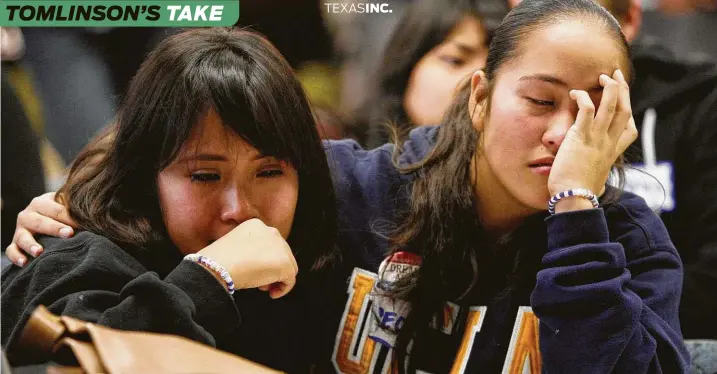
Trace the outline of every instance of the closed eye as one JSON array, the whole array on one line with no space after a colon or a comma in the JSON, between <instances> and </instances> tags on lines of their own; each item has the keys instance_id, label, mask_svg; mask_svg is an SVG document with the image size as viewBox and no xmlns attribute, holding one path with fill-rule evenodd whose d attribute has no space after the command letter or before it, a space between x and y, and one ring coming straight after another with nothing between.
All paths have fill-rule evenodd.
<instances>
[{"instance_id":1,"label":"closed eye","mask_svg":"<svg viewBox=\"0 0 717 374\"><path fill-rule=\"evenodd\" d=\"M549 101L533 99L534 98L527 97L526 99L532 103L536 105L543 106L554 106L554 101Z\"/></svg>"},{"instance_id":2,"label":"closed eye","mask_svg":"<svg viewBox=\"0 0 717 374\"><path fill-rule=\"evenodd\" d=\"M443 55L439 58L443 61L453 66L459 66L463 64L464 60L460 58L448 55Z\"/></svg>"},{"instance_id":3,"label":"closed eye","mask_svg":"<svg viewBox=\"0 0 717 374\"><path fill-rule=\"evenodd\" d=\"M259 172L257 175L262 178L271 178L280 176L284 174L284 172L280 169L270 169Z\"/></svg>"},{"instance_id":4,"label":"closed eye","mask_svg":"<svg viewBox=\"0 0 717 374\"><path fill-rule=\"evenodd\" d=\"M192 182L200 182L205 183L212 182L220 180L220 175L216 173L192 173L190 178Z\"/></svg>"}]
</instances>

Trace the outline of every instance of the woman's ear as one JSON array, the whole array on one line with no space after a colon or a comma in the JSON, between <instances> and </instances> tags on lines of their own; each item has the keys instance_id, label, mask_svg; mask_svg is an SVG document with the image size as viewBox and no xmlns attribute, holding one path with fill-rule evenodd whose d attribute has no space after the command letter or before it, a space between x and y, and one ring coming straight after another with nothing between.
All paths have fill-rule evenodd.
<instances>
[{"instance_id":1,"label":"woman's ear","mask_svg":"<svg viewBox=\"0 0 717 374\"><path fill-rule=\"evenodd\" d=\"M481 130L483 121L480 115L483 112L481 107L487 96L489 91L487 78L485 74L482 70L477 70L471 77L470 85L471 87L471 91L468 106L469 116L474 126L477 130Z\"/></svg>"}]
</instances>

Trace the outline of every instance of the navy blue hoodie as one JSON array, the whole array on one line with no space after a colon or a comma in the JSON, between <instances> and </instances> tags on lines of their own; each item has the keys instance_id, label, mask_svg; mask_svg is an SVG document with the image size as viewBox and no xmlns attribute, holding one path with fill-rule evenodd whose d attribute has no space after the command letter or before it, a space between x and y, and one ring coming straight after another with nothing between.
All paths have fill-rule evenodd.
<instances>
[{"instance_id":1,"label":"navy blue hoodie","mask_svg":"<svg viewBox=\"0 0 717 374\"><path fill-rule=\"evenodd\" d=\"M683 344L678 315L682 278L682 264L662 222L639 196L624 192L617 201L595 209L551 215L540 214L530 218L515 233L511 245L524 260L517 273L493 269L494 279L480 279L472 294L461 301L446 300L446 319L431 338L431 347L417 347L412 356L419 368L428 372L587 373L680 373L689 370L689 357ZM386 337L401 326L401 312L387 312L394 304L375 296L375 285L379 266L388 252L390 231L396 227L409 199L412 176L399 174L392 161L393 144L366 152L352 139L327 143L329 162L334 169L341 222L339 238L345 262L356 266L348 285L342 284L348 297L340 323L332 357L334 368L342 372L382 372L389 366L392 342L376 338L377 334ZM399 159L400 164L410 164L423 159L433 146L438 127L425 127L413 130ZM489 266L509 269L513 262L496 253Z\"/></svg>"}]
</instances>

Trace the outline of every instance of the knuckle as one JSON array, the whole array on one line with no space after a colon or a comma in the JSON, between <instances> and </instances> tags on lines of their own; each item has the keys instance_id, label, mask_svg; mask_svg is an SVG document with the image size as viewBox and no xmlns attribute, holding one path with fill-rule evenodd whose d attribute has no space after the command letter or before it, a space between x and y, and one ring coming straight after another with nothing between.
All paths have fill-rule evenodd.
<instances>
[{"instance_id":1,"label":"knuckle","mask_svg":"<svg viewBox=\"0 0 717 374\"><path fill-rule=\"evenodd\" d=\"M53 215L57 217L64 215L65 211L65 207L59 204L53 204L53 206L51 210Z\"/></svg>"},{"instance_id":2,"label":"knuckle","mask_svg":"<svg viewBox=\"0 0 717 374\"><path fill-rule=\"evenodd\" d=\"M37 214L33 214L31 217L27 217L29 218L29 222L33 228L38 229L41 225L42 227L43 220L41 216Z\"/></svg>"},{"instance_id":3,"label":"knuckle","mask_svg":"<svg viewBox=\"0 0 717 374\"><path fill-rule=\"evenodd\" d=\"M17 221L20 222L27 222L33 215L34 211L29 208L31 207L27 207L18 214Z\"/></svg>"}]
</instances>

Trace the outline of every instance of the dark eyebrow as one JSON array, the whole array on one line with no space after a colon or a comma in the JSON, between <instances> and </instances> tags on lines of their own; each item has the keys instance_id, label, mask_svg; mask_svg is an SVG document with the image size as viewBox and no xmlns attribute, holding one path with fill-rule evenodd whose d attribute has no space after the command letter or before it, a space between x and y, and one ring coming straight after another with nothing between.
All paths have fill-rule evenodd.
<instances>
[{"instance_id":1,"label":"dark eyebrow","mask_svg":"<svg viewBox=\"0 0 717 374\"><path fill-rule=\"evenodd\" d=\"M564 87L567 88L568 86L567 84L558 78L549 75L543 74L537 74L533 75L520 77L519 81L533 80L537 80Z\"/></svg>"},{"instance_id":2,"label":"dark eyebrow","mask_svg":"<svg viewBox=\"0 0 717 374\"><path fill-rule=\"evenodd\" d=\"M218 161L225 162L230 160L224 155L218 154L204 153L199 154L193 154L179 158L177 162L184 163L191 161ZM260 160L266 158L273 157L271 156L267 156L260 153L256 153L251 159L250 161L255 161Z\"/></svg>"},{"instance_id":3,"label":"dark eyebrow","mask_svg":"<svg viewBox=\"0 0 717 374\"><path fill-rule=\"evenodd\" d=\"M537 74L533 75L520 77L519 81L532 80L537 80L560 86L567 89L568 85L557 77L552 76L544 74ZM604 89L599 84L587 90L589 92L600 93Z\"/></svg>"},{"instance_id":4,"label":"dark eyebrow","mask_svg":"<svg viewBox=\"0 0 717 374\"><path fill-rule=\"evenodd\" d=\"M178 160L179 162L200 161L227 161L228 159L223 155L217 154L204 153L200 154L193 154L182 157Z\"/></svg>"},{"instance_id":5,"label":"dark eyebrow","mask_svg":"<svg viewBox=\"0 0 717 374\"><path fill-rule=\"evenodd\" d=\"M187 155L178 159L178 163L200 162L201 161L227 162L230 160L226 156L221 154L205 153L201 153L197 154L193 154Z\"/></svg>"}]
</instances>

